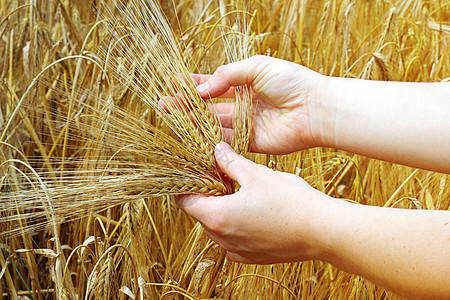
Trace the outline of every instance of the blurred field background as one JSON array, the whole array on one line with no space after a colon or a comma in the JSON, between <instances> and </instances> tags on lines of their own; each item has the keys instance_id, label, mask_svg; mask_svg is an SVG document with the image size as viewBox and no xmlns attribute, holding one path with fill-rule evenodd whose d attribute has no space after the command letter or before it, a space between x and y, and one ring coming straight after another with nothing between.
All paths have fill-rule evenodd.
<instances>
[{"instance_id":1,"label":"blurred field background","mask_svg":"<svg viewBox=\"0 0 450 300\"><path fill-rule=\"evenodd\" d=\"M56 230L25 231L12 238L3 235L0 240L0 295L6 299L358 299L398 299L395 295L358 276L348 274L320 261L264 266L236 264L228 260L221 249L206 237L201 226L178 209L172 195L136 200L102 211L79 215L76 220L59 223ZM179 42L178 50L191 72L211 73L228 60L222 37L237 34L237 23L245 21L248 27L249 48L245 49L250 55L263 54L296 62L326 75L377 80L440 82L450 80L450 2L438 0L421 1L279 0L239 1L205 0L166 1L160 0L160 4ZM0 193L8 193L5 177L21 185L22 162L37 160L57 174L63 166L60 160L52 160L53 156L72 158L77 156L79 145L68 137L63 144L55 135L46 119L29 107L39 108L56 116L70 116L73 101L63 93L53 93L54 87L77 97L76 88L91 91L100 97L111 96L114 106L133 107L137 96L125 86L107 83L104 78L102 55L98 51L107 37L101 7L110 7L115 13L113 0L52 0L40 1L0 0L0 188ZM316 148L285 156L248 154L252 160L278 170L298 174L316 188L330 195L368 205L448 210L450 206L450 179L448 175L419 170L367 158L331 149ZM4 217L15 213L0 204L2 216L0 228L3 232L32 223L32 219L4 221ZM45 67L62 59L45 71L45 81L32 82ZM145 117L146 122L158 122L155 118Z\"/></svg>"}]
</instances>

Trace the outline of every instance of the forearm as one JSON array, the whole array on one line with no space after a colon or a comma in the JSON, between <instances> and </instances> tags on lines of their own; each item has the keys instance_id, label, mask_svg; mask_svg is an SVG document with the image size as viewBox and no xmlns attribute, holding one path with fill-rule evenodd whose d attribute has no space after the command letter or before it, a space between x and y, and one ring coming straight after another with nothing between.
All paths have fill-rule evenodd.
<instances>
[{"instance_id":1,"label":"forearm","mask_svg":"<svg viewBox=\"0 0 450 300\"><path fill-rule=\"evenodd\" d=\"M386 82L326 77L319 92L323 98L321 110L326 112L324 120L321 124L322 140L323 145L375 158L420 168L442 172L450 174L450 83L420 83Z\"/></svg>"},{"instance_id":2,"label":"forearm","mask_svg":"<svg viewBox=\"0 0 450 300\"><path fill-rule=\"evenodd\" d=\"M334 203L330 207L320 210L321 220L317 227L322 238L322 246L325 250L320 258L345 271L359 275L370 280L375 283L409 298L431 299L446 298L450 295L450 211L409 210L367 206L347 203L334 199Z\"/></svg>"}]
</instances>

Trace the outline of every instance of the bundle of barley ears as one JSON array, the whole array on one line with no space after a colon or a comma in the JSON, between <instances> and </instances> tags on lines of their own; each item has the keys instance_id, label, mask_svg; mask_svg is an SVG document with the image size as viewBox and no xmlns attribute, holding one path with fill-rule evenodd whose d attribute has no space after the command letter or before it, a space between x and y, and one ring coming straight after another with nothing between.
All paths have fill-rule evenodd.
<instances>
[{"instance_id":1,"label":"bundle of barley ears","mask_svg":"<svg viewBox=\"0 0 450 300\"><path fill-rule=\"evenodd\" d=\"M41 83L49 96L66 99L64 110L47 106L39 107L32 101L17 107L17 111L25 110L19 114L32 114L41 119L43 129L39 132L41 144L53 147L44 157L5 160L3 166L1 205L2 222L19 225L1 233L12 236L23 230L36 230L44 228L52 223L71 220L139 199L197 193L220 195L227 193L227 189L216 167L213 153L215 145L223 140L223 134L210 99L202 99L196 90L196 85L188 69L189 59L182 56L179 43L158 4L151 1L116 2L119 19L109 8L100 7L105 34L104 39L91 53L63 58L77 60L77 65L82 64L84 59L93 60L99 76L94 90L88 90L78 83L83 75L77 71L73 82L67 83L58 78L50 78L44 73L52 64L34 78L32 84ZM246 112L245 116L235 118L235 137L233 142L241 153L247 152L250 135L250 116L251 94L247 88L236 89L238 112ZM228 45L228 51L237 58L237 48L233 49ZM55 156L59 145L61 156Z\"/></svg>"}]
</instances>

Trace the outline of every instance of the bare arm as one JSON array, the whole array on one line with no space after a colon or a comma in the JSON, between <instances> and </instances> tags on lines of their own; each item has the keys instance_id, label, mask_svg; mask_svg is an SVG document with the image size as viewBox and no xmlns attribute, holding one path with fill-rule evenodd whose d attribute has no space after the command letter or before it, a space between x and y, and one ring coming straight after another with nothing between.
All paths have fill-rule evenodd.
<instances>
[{"instance_id":1,"label":"bare arm","mask_svg":"<svg viewBox=\"0 0 450 300\"><path fill-rule=\"evenodd\" d=\"M325 77L321 83L323 87L318 90L322 99L319 104L324 112L321 122L321 141L324 146L329 146L375 158L406 165L450 174L450 83L420 83L386 82Z\"/></svg>"},{"instance_id":2,"label":"bare arm","mask_svg":"<svg viewBox=\"0 0 450 300\"><path fill-rule=\"evenodd\" d=\"M180 196L178 204L184 210L202 223L208 236L224 248L232 260L245 263L267 264L318 259L325 261L345 271L362 276L401 295L411 298L447 299L450 294L450 211L416 210L376 207L354 204L330 197L314 189L299 177L292 174L276 172L248 160L238 155L226 144L222 143L216 147L216 159L219 166L229 177L240 183L241 189L234 194L221 197L209 197L201 195Z\"/></svg>"},{"instance_id":3,"label":"bare arm","mask_svg":"<svg viewBox=\"0 0 450 300\"><path fill-rule=\"evenodd\" d=\"M333 199L335 204L318 212L319 219L316 221L322 225L318 232L322 235L323 248L322 259L345 271L357 274L372 281L377 284L408 298L427 299L447 299L450 295L450 211L412 210L368 206L346 203Z\"/></svg>"},{"instance_id":4,"label":"bare arm","mask_svg":"<svg viewBox=\"0 0 450 300\"><path fill-rule=\"evenodd\" d=\"M450 83L417 83L385 82L325 77L321 83L327 87L318 88L321 108L327 113L320 131L323 145L332 147L376 158L419 168L450 173ZM382 286L411 298L446 298L450 296L450 212L444 211L410 210L375 207L336 202L336 209L327 208L320 213L324 227L320 233L328 235L327 252L323 259L346 271L360 275Z\"/></svg>"},{"instance_id":5,"label":"bare arm","mask_svg":"<svg viewBox=\"0 0 450 300\"><path fill-rule=\"evenodd\" d=\"M385 82L324 76L299 65L282 60L261 56L256 56L249 59L220 67L213 75L196 75L196 82L203 83L199 88L200 94L204 97L230 96L234 86L248 84L252 86L257 117L254 121L254 141L250 149L255 152L282 154L317 146L332 147L388 161L450 174L450 83L425 83ZM222 103L217 106L217 111L222 121L230 119L234 108L232 103ZM227 130L232 122L221 122Z\"/></svg>"},{"instance_id":6,"label":"bare arm","mask_svg":"<svg viewBox=\"0 0 450 300\"><path fill-rule=\"evenodd\" d=\"M224 144L219 144L216 153L217 163L224 173L240 184L241 189L234 194L221 197L194 195L180 197L179 206L202 223L209 237L226 249L230 258L239 262L264 264L318 259L326 261L345 271L357 274L409 298L449 299L450 292L450 211L409 210L358 205L332 198L312 188L298 176L273 171L240 157ZM251 150L257 152L281 154L316 146L329 146L380 159L435 171L450 173L450 83L415 83L381 82L327 77L300 66L276 59L259 56L219 68L213 75L198 75L196 81L203 84L197 88L203 97L230 96L234 86L246 84L251 85L255 94L254 99L258 111L253 130L255 137ZM216 110L225 129L231 130L233 103L216 104Z\"/></svg>"}]
</instances>

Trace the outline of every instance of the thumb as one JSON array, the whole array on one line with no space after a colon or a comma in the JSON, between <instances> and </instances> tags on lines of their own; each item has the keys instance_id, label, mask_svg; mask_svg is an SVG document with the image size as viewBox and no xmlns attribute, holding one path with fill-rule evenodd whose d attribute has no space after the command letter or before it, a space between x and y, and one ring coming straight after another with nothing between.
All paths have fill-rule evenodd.
<instances>
[{"instance_id":1,"label":"thumb","mask_svg":"<svg viewBox=\"0 0 450 300\"><path fill-rule=\"evenodd\" d=\"M192 194L187 195L180 195L176 198L177 206L195 219L203 223L207 221L205 221L209 216L213 215L214 209L217 204L217 201L214 201L217 197L202 195Z\"/></svg>"},{"instance_id":2,"label":"thumb","mask_svg":"<svg viewBox=\"0 0 450 300\"><path fill-rule=\"evenodd\" d=\"M230 178L242 185L246 183L247 179L251 177L254 172L254 170L258 165L247 159L237 154L229 145L224 142L220 142L222 143L217 144L215 150L215 156L217 164L220 170Z\"/></svg>"},{"instance_id":3,"label":"thumb","mask_svg":"<svg viewBox=\"0 0 450 300\"><path fill-rule=\"evenodd\" d=\"M221 97L232 97L229 92L232 87L241 86L247 84L252 84L261 68L261 65L265 65L269 63L268 59L261 56L255 56L250 58L221 66L209 77L207 81L197 86L197 90L203 98L212 97L210 98Z\"/></svg>"}]
</instances>

